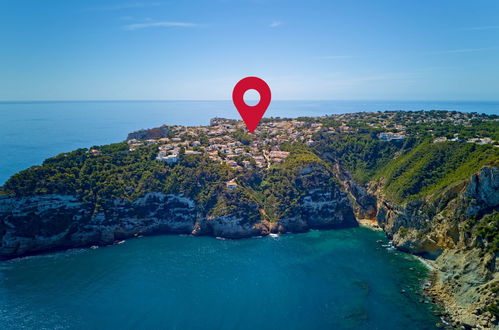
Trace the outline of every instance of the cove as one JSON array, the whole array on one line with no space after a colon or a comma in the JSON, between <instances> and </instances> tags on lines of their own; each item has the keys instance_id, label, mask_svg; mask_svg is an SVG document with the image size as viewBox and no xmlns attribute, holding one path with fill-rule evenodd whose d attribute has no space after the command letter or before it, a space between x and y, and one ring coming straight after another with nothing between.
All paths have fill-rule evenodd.
<instances>
[{"instance_id":1,"label":"cove","mask_svg":"<svg viewBox=\"0 0 499 330\"><path fill-rule=\"evenodd\" d=\"M120 328L129 329L351 329L434 329L439 319L431 313L434 307L418 294L429 271L414 257L386 247L387 242L383 233L361 228L321 231L248 239L224 240L207 237L175 236L171 235L132 239L117 245L92 249L76 249L0 262L0 323L3 329L21 328L98 329Z\"/></svg>"}]
</instances>

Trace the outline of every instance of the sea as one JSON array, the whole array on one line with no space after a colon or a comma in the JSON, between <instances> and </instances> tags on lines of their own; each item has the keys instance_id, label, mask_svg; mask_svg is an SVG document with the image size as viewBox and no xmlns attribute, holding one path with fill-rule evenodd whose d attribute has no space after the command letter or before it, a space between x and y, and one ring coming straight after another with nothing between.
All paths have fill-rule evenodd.
<instances>
[{"instance_id":1,"label":"sea","mask_svg":"<svg viewBox=\"0 0 499 330\"><path fill-rule=\"evenodd\" d=\"M355 228L236 240L172 235L136 238L111 246L97 248L75 249L0 262L0 329L335 329L434 329L440 320L435 314L438 309L418 293L429 275L426 267L412 256L394 250L382 233L363 228ZM207 125L212 117L238 118L238 114L230 101L97 101L93 102L0 102L0 185L16 172L42 162L45 158L74 149L123 141L130 131L163 125ZM407 110L452 110L493 114L499 114L499 102L485 102L273 101L266 113L266 117L317 116L362 111Z\"/></svg>"},{"instance_id":2,"label":"sea","mask_svg":"<svg viewBox=\"0 0 499 330\"><path fill-rule=\"evenodd\" d=\"M425 298L418 294L427 274L427 269L413 257L391 249L381 233L364 228L311 232L307 233L235 240L224 240L211 237L201 237L166 235L131 239L113 246L72 250L0 262L0 323L2 329L246 329L434 329L439 318L432 314L433 305L424 303Z\"/></svg>"},{"instance_id":3,"label":"sea","mask_svg":"<svg viewBox=\"0 0 499 330\"><path fill-rule=\"evenodd\" d=\"M103 101L87 102L0 102L0 186L13 174L28 167L39 164L46 158L76 149L122 141L126 139L128 133L139 129L157 127L164 124L173 125L208 125L211 118L219 117L239 119L239 115L231 101ZM365 111L406 110L453 110L465 112L474 112L499 115L499 102L440 102L352 101L272 101L264 117L285 117L318 116Z\"/></svg>"}]
</instances>

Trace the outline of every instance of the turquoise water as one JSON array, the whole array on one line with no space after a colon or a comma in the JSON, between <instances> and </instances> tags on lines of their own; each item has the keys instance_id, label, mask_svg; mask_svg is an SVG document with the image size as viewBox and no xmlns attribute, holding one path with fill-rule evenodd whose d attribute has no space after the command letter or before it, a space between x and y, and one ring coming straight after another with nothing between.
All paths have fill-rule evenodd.
<instances>
[{"instance_id":1,"label":"turquoise water","mask_svg":"<svg viewBox=\"0 0 499 330\"><path fill-rule=\"evenodd\" d=\"M227 101L166 101L162 102L39 102L17 103L0 102L0 186L15 172L40 163L48 157L78 148L123 141L129 132L143 128L150 128L165 124L194 125L205 125L209 123L209 119L216 116L232 118L238 118L238 114L231 102ZM273 101L265 115L277 117L318 116L329 114L363 111L404 110L430 110L437 109L494 114L499 114L499 102L427 102L363 101Z\"/></svg>"},{"instance_id":2,"label":"turquoise water","mask_svg":"<svg viewBox=\"0 0 499 330\"><path fill-rule=\"evenodd\" d=\"M376 241L383 238L383 234L362 228L333 231L313 231L308 233L239 240L220 240L208 237L170 236L158 236L128 240L123 244L95 249L80 249L7 261L0 263L0 323L3 329L19 328L130 329L145 328L194 329L433 329L438 320L414 292L414 288L420 287L425 270L421 264L410 256L384 248Z\"/></svg>"},{"instance_id":3,"label":"turquoise water","mask_svg":"<svg viewBox=\"0 0 499 330\"><path fill-rule=\"evenodd\" d=\"M422 298L415 293L424 278L425 271L421 264L409 256L383 247L377 241L384 235L362 228L345 230L313 232L302 234L239 240L221 240L205 237L158 236L131 240L119 245L95 249L79 249L0 262L0 328L74 329L144 328L199 329L431 329L438 320L430 311L430 305L421 303ZM56 154L77 148L122 141L130 131L166 124L205 125L214 116L237 118L237 114L230 102L78 102L0 103L0 185L14 173ZM440 102L395 102L307 101L293 102L273 101L265 116L298 117L360 111L442 109L499 114L499 103L475 102L450 103Z\"/></svg>"}]
</instances>

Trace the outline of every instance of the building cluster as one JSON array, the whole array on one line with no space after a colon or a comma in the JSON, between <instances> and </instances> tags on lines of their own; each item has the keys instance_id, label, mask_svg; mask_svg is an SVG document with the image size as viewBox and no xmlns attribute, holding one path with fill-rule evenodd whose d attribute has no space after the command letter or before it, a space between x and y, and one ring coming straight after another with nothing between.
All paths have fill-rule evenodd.
<instances>
[{"instance_id":1,"label":"building cluster","mask_svg":"<svg viewBox=\"0 0 499 330\"><path fill-rule=\"evenodd\" d=\"M289 152L280 149L285 142L301 141L309 144L313 143L312 137L322 128L322 123L307 123L297 120L287 120L263 121L254 133L248 133L243 122L234 120L219 118L213 118L208 126L197 126L193 127L179 126L170 126L169 137L143 140L133 139L127 140L129 150L133 151L146 144L158 144L158 153L156 159L170 163L176 163L182 155L203 155L216 162L223 163L236 170L241 170L245 168L267 168L274 164L283 162L289 156Z\"/></svg>"},{"instance_id":2,"label":"building cluster","mask_svg":"<svg viewBox=\"0 0 499 330\"><path fill-rule=\"evenodd\" d=\"M451 125L467 127L471 127L474 121L493 121L499 124L499 118L496 116L488 116L484 114L472 113L464 113L453 111L389 111L387 112L364 112L344 114L330 116L341 123L340 128L342 132L349 132L356 131L348 125L364 125L372 128L384 130L384 132L378 134L378 138L383 141L405 140L409 135L407 132L408 127L423 126L426 133L431 133L434 137L433 143L439 143L449 141L482 144L492 144L496 147L499 147L499 141L495 141L489 137L485 136L476 137L464 139L455 134L452 138L437 135L432 128Z\"/></svg>"},{"instance_id":3,"label":"building cluster","mask_svg":"<svg viewBox=\"0 0 499 330\"><path fill-rule=\"evenodd\" d=\"M383 132L378 134L379 139L385 141L402 140L406 139L406 135L399 133L387 132Z\"/></svg>"},{"instance_id":4,"label":"building cluster","mask_svg":"<svg viewBox=\"0 0 499 330\"><path fill-rule=\"evenodd\" d=\"M386 111L384 112L362 112L333 115L336 120L344 122L355 122L359 123L363 122L368 126L390 130L399 131L404 131L410 125L422 124L435 125L441 125L450 124L455 125L470 126L474 120L492 120L487 115L475 113L465 113L454 111Z\"/></svg>"},{"instance_id":5,"label":"building cluster","mask_svg":"<svg viewBox=\"0 0 499 330\"><path fill-rule=\"evenodd\" d=\"M494 143L496 142L495 141L488 137L479 138L461 139L458 134L454 134L454 138L448 138L444 136L435 138L432 143L441 143L449 141L452 142L459 142L474 143L479 145L492 144L494 144L494 146L495 147L499 147L499 144L495 144Z\"/></svg>"},{"instance_id":6,"label":"building cluster","mask_svg":"<svg viewBox=\"0 0 499 330\"><path fill-rule=\"evenodd\" d=\"M473 120L492 120L484 114L434 111L403 112L395 111L392 112L361 112L319 117L314 120L306 119L263 119L254 133L249 133L242 121L220 118L211 119L209 126L162 126L161 137L153 139L140 139L130 138L127 142L131 151L147 144L156 144L158 148L157 160L164 161L168 163L175 163L184 155L203 155L207 158L219 163L224 163L236 170L242 170L246 168L269 168L272 164L281 163L289 156L289 152L282 149L284 143L301 142L309 146L313 145L319 133L341 133L348 134L357 132L361 126L383 130L376 136L383 141L392 141L403 140L408 138L407 127L417 124L430 124L427 131L432 132L431 125L450 124L469 126ZM497 143L488 137L479 137L463 141L456 134L453 139L435 136L434 143L449 141L470 142L480 144ZM147 135L147 131L141 133ZM158 132L154 131L156 137Z\"/></svg>"}]
</instances>

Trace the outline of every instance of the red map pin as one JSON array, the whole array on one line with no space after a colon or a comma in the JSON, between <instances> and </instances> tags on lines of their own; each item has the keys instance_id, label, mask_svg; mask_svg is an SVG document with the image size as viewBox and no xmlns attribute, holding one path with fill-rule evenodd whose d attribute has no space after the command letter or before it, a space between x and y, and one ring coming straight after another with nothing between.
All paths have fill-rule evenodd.
<instances>
[{"instance_id":1,"label":"red map pin","mask_svg":"<svg viewBox=\"0 0 499 330\"><path fill-rule=\"evenodd\" d=\"M240 80L235 86L232 94L233 102L238 111L250 132L254 132L270 103L271 99L271 90L265 81L257 77L247 77ZM256 90L259 93L260 97L259 103L254 106L247 105L244 101L244 95L246 91L252 89Z\"/></svg>"}]
</instances>

